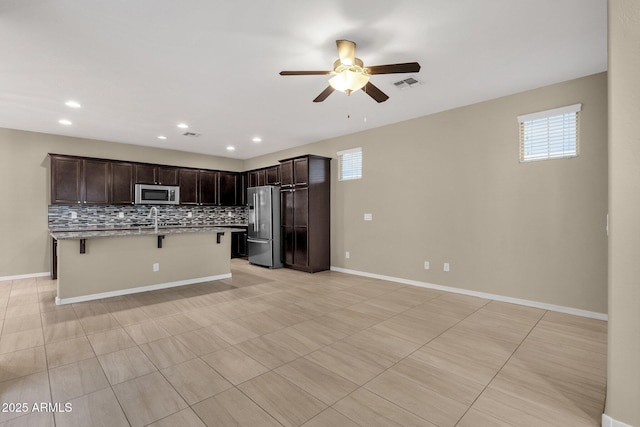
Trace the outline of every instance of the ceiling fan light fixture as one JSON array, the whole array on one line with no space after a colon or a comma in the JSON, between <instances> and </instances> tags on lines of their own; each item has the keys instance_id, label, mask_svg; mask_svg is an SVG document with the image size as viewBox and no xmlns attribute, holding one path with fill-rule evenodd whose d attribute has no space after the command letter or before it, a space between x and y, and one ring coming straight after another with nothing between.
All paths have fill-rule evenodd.
<instances>
[{"instance_id":1,"label":"ceiling fan light fixture","mask_svg":"<svg viewBox=\"0 0 640 427\"><path fill-rule=\"evenodd\" d=\"M313 101L315 103L322 102L336 90L349 94L363 88L366 94L379 103L384 102L390 97L369 81L371 75L407 73L416 73L420 71L420 64L413 62L364 67L363 61L355 56L356 45L353 41L345 40L336 40L339 58L334 63L332 71L281 71L279 75L286 76L319 75L330 75L329 84Z\"/></svg>"},{"instance_id":2,"label":"ceiling fan light fixture","mask_svg":"<svg viewBox=\"0 0 640 427\"><path fill-rule=\"evenodd\" d=\"M340 64L334 70L334 76L329 81L330 86L335 89L349 94L362 88L369 82L370 75L361 65L348 65Z\"/></svg>"}]
</instances>

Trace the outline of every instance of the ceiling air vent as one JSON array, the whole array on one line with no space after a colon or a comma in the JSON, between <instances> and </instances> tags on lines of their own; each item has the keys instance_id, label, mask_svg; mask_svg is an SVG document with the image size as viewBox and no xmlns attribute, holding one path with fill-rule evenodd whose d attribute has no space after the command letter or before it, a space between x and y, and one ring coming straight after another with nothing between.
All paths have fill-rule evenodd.
<instances>
[{"instance_id":1,"label":"ceiling air vent","mask_svg":"<svg viewBox=\"0 0 640 427\"><path fill-rule=\"evenodd\" d=\"M423 84L418 80L413 77L410 77L393 83L394 86L399 89L405 89Z\"/></svg>"},{"instance_id":2,"label":"ceiling air vent","mask_svg":"<svg viewBox=\"0 0 640 427\"><path fill-rule=\"evenodd\" d=\"M181 135L189 137L196 137L200 136L200 134L192 132L185 132Z\"/></svg>"}]
</instances>

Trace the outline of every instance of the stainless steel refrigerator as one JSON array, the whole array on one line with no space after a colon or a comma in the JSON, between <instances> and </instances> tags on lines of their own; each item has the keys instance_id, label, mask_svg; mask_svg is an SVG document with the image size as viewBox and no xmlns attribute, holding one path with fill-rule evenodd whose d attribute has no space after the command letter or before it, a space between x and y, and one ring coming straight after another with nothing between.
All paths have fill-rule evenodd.
<instances>
[{"instance_id":1,"label":"stainless steel refrigerator","mask_svg":"<svg viewBox=\"0 0 640 427\"><path fill-rule=\"evenodd\" d=\"M281 258L281 237L280 214L280 192L279 187L273 186L261 186L247 188L248 212L248 251L250 263L264 266L272 268L279 268L283 266Z\"/></svg>"}]
</instances>

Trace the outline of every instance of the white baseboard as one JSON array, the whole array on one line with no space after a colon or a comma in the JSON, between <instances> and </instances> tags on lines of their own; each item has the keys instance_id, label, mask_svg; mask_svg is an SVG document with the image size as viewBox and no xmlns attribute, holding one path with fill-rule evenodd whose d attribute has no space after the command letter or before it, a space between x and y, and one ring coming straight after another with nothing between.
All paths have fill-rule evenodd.
<instances>
[{"instance_id":1,"label":"white baseboard","mask_svg":"<svg viewBox=\"0 0 640 427\"><path fill-rule=\"evenodd\" d=\"M113 297L169 288L205 282L225 279L233 277L231 273L218 275L171 282L164 283L120 290L82 296L67 298L62 299L56 296L55 301L56 305L60 305L76 303L90 301L98 299Z\"/></svg>"},{"instance_id":2,"label":"white baseboard","mask_svg":"<svg viewBox=\"0 0 640 427\"><path fill-rule=\"evenodd\" d=\"M18 275L8 276L0 276L0 282L3 281L16 280L40 277L49 276L52 274L49 272L43 272L39 273L35 273Z\"/></svg>"},{"instance_id":3,"label":"white baseboard","mask_svg":"<svg viewBox=\"0 0 640 427\"><path fill-rule=\"evenodd\" d=\"M331 266L331 271L339 272L399 283L460 294L510 303L552 311L608 321L608 314L595 312L563 306L522 299L487 293L446 286L413 280L382 275L354 270Z\"/></svg>"},{"instance_id":4,"label":"white baseboard","mask_svg":"<svg viewBox=\"0 0 640 427\"><path fill-rule=\"evenodd\" d=\"M634 427L630 425L616 420L605 414L603 414L602 417L602 427Z\"/></svg>"}]
</instances>

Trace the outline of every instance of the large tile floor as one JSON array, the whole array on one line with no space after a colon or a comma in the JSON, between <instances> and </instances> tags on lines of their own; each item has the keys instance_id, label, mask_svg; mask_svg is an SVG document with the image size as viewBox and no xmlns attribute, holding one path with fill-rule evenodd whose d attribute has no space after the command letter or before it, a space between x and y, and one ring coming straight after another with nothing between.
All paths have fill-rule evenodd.
<instances>
[{"instance_id":1,"label":"large tile floor","mask_svg":"<svg viewBox=\"0 0 640 427\"><path fill-rule=\"evenodd\" d=\"M54 306L56 282L45 278L0 282L0 426L328 426L599 426L606 388L606 322L493 301L332 272L305 274L286 269L268 270L233 259L233 279L66 306Z\"/></svg>"}]
</instances>

